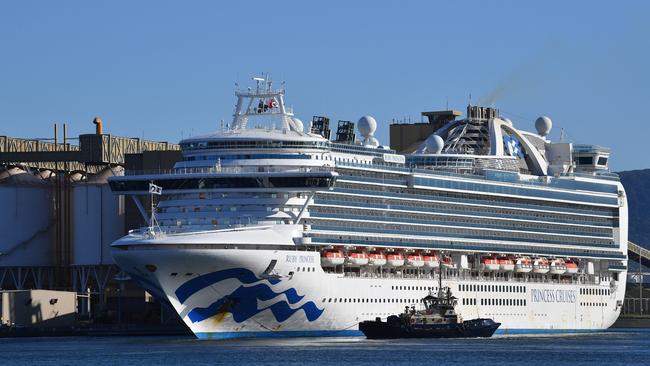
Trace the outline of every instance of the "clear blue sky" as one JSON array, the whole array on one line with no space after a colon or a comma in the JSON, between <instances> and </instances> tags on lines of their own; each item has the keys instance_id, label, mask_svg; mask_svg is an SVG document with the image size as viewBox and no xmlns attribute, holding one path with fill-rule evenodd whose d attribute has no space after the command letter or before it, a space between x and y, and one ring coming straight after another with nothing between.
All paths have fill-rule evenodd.
<instances>
[{"instance_id":1,"label":"clear blue sky","mask_svg":"<svg viewBox=\"0 0 650 366\"><path fill-rule=\"evenodd\" d=\"M234 104L234 81L246 82L254 73L271 72L276 81L286 80L288 102L305 122L314 114L356 121L361 115L372 114L379 122L378 138L388 144L388 125L392 118L419 120L419 112L450 107L464 111L470 93L474 102L490 101L513 119L517 127L532 130L534 118L545 113L555 121L552 136L556 139L562 126L572 142L598 144L613 148L612 169L619 170L650 168L648 149L650 89L650 1L439 1L204 1L103 1L4 1L0 2L0 134L21 137L51 137L53 122L69 122L71 135L93 132L92 117L102 116L109 134L171 141L216 129L221 119L230 120Z\"/></svg>"}]
</instances>

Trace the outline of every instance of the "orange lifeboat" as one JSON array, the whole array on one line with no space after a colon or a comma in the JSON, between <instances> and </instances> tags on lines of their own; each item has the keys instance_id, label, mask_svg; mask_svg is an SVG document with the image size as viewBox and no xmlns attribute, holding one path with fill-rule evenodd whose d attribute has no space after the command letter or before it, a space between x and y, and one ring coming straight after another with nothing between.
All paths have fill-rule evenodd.
<instances>
[{"instance_id":1,"label":"orange lifeboat","mask_svg":"<svg viewBox=\"0 0 650 366\"><path fill-rule=\"evenodd\" d=\"M548 261L544 258L542 257L538 257L540 258L535 258L533 261L533 272L535 273L544 274L549 272L550 268Z\"/></svg>"},{"instance_id":2,"label":"orange lifeboat","mask_svg":"<svg viewBox=\"0 0 650 366\"><path fill-rule=\"evenodd\" d=\"M483 257L481 260L480 265L480 269L483 271L497 271L500 269L500 265L497 259L493 257Z\"/></svg>"},{"instance_id":3,"label":"orange lifeboat","mask_svg":"<svg viewBox=\"0 0 650 366\"><path fill-rule=\"evenodd\" d=\"M351 265L358 266L367 265L369 262L369 258L367 253L360 251L354 251L348 253L346 262Z\"/></svg>"},{"instance_id":4,"label":"orange lifeboat","mask_svg":"<svg viewBox=\"0 0 650 366\"><path fill-rule=\"evenodd\" d=\"M516 259L515 266L515 271L519 273L528 273L532 271L533 269L533 265L529 257L519 257Z\"/></svg>"},{"instance_id":5,"label":"orange lifeboat","mask_svg":"<svg viewBox=\"0 0 650 366\"><path fill-rule=\"evenodd\" d=\"M386 265L387 261L386 257L383 253L379 252L368 253L369 265L374 266L382 266Z\"/></svg>"},{"instance_id":6,"label":"orange lifeboat","mask_svg":"<svg viewBox=\"0 0 650 366\"><path fill-rule=\"evenodd\" d=\"M550 266L550 273L553 274L563 274L567 272L567 268L563 260L559 259L556 259L551 261Z\"/></svg>"},{"instance_id":7,"label":"orange lifeboat","mask_svg":"<svg viewBox=\"0 0 650 366\"><path fill-rule=\"evenodd\" d=\"M388 266L398 267L403 266L405 261L403 255L399 253L395 252L387 254L386 253L386 258Z\"/></svg>"},{"instance_id":8,"label":"orange lifeboat","mask_svg":"<svg viewBox=\"0 0 650 366\"><path fill-rule=\"evenodd\" d=\"M408 254L406 258L406 265L412 267L423 267L424 265L424 259L422 255L418 254Z\"/></svg>"},{"instance_id":9,"label":"orange lifeboat","mask_svg":"<svg viewBox=\"0 0 650 366\"><path fill-rule=\"evenodd\" d=\"M566 272L569 274L574 274L578 273L578 265L577 261L573 260L567 260L566 262L565 260Z\"/></svg>"},{"instance_id":10,"label":"orange lifeboat","mask_svg":"<svg viewBox=\"0 0 650 366\"><path fill-rule=\"evenodd\" d=\"M429 253L423 255L423 260L426 267L433 268L437 268L440 266L440 262L438 258L435 254Z\"/></svg>"},{"instance_id":11,"label":"orange lifeboat","mask_svg":"<svg viewBox=\"0 0 650 366\"><path fill-rule=\"evenodd\" d=\"M345 261L343 254L340 250L327 250L321 253L321 265L326 266L334 266L343 264Z\"/></svg>"},{"instance_id":12,"label":"orange lifeboat","mask_svg":"<svg viewBox=\"0 0 650 366\"><path fill-rule=\"evenodd\" d=\"M505 257L499 257L498 260L500 270L505 271L513 271L515 266L514 262L512 259Z\"/></svg>"}]
</instances>

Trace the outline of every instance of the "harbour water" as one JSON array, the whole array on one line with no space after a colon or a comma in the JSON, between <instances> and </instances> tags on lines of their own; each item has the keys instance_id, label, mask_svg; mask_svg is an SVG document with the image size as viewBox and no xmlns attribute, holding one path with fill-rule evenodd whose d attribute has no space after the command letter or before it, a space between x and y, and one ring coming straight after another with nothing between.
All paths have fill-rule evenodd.
<instances>
[{"instance_id":1,"label":"harbour water","mask_svg":"<svg viewBox=\"0 0 650 366\"><path fill-rule=\"evenodd\" d=\"M647 365L650 361L650 329L639 329L580 335L526 336L497 336L487 339L454 339L371 341L360 338L319 338L261 339L214 341L201 341L188 337L81 337L0 339L3 365L142 365L146 364L167 365L302 365L306 364L339 365L457 365L461 364L482 365L516 365L520 364L543 365Z\"/></svg>"}]
</instances>

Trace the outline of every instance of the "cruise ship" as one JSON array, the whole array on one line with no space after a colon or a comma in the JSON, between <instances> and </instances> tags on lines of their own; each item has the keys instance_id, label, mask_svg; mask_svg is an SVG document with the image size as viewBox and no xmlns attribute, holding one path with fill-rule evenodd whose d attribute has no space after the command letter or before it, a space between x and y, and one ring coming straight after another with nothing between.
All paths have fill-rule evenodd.
<instances>
[{"instance_id":1,"label":"cruise ship","mask_svg":"<svg viewBox=\"0 0 650 366\"><path fill-rule=\"evenodd\" d=\"M501 324L500 333L555 333L602 331L613 324L621 311L627 267L627 206L624 188L608 167L609 149L594 145L582 145L550 140L551 120L543 116L534 121L535 132L520 130L494 108L469 105L465 117L455 112L438 121L432 133L397 151L381 144L374 135L378 123L368 115L357 121L358 138L351 122L340 121L335 139L331 139L328 119L316 117L306 126L285 104L284 85L276 89L269 77L260 77L244 90L237 87L234 120L209 134L181 140L183 158L169 171L131 172L108 181L114 193L133 197L145 224L112 244L112 253L120 268L156 297L169 303L199 339L288 336L360 336L359 322L398 314L444 283L458 300L457 311L462 318L491 318Z\"/></svg>"}]
</instances>

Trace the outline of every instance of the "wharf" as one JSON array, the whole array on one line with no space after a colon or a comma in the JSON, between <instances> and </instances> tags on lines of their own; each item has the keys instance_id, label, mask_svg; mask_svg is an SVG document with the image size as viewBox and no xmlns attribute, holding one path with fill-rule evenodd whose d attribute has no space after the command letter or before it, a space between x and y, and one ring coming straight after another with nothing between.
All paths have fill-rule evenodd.
<instances>
[{"instance_id":1,"label":"wharf","mask_svg":"<svg viewBox=\"0 0 650 366\"><path fill-rule=\"evenodd\" d=\"M611 328L614 329L635 328L636 329L642 328L646 328L650 329L650 315L644 314L645 315L631 314L622 314L612 326Z\"/></svg>"},{"instance_id":2,"label":"wharf","mask_svg":"<svg viewBox=\"0 0 650 366\"><path fill-rule=\"evenodd\" d=\"M162 335L173 336L192 336L191 331L182 324L174 325L146 325L124 324L122 325L108 324L106 325L76 326L70 327L4 327L0 328L0 338L39 337L56 337L71 336L94 337L117 336L158 336Z\"/></svg>"}]
</instances>

